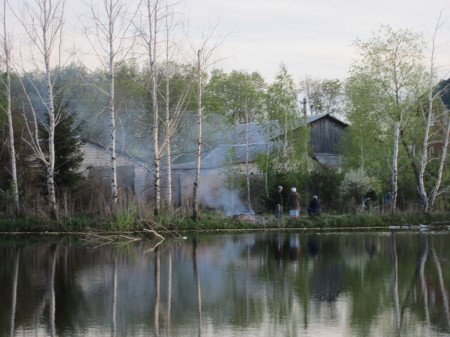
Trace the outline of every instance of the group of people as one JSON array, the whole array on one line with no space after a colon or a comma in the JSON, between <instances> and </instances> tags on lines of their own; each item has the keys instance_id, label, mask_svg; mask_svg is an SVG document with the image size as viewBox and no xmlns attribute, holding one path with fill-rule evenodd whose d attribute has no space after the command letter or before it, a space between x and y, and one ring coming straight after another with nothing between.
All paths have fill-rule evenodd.
<instances>
[{"instance_id":1,"label":"group of people","mask_svg":"<svg viewBox=\"0 0 450 337\"><path fill-rule=\"evenodd\" d=\"M292 187L286 203L289 208L289 214L291 218L298 218L301 208L301 199L295 187ZM275 195L275 216L278 220L282 217L283 211L283 197L282 193L283 189L283 186L278 186ZM369 187L365 194L363 198L362 205L363 209L370 209L377 199L377 195L372 187ZM321 210L319 201L317 195L314 195L309 202L307 209L308 214L311 216L316 215L320 215ZM393 196L392 192L387 192L384 198L384 203L385 207L390 207L393 200Z\"/></svg>"},{"instance_id":2,"label":"group of people","mask_svg":"<svg viewBox=\"0 0 450 337\"><path fill-rule=\"evenodd\" d=\"M298 218L301 208L301 199L295 187L291 187L291 192L288 197L287 201L287 205L289 208L289 214L291 218ZM277 219L281 218L283 211L283 198L282 194L283 186L278 186L275 196L275 216ZM310 216L319 215L321 210L319 201L317 195L314 195L308 204L307 211Z\"/></svg>"}]
</instances>

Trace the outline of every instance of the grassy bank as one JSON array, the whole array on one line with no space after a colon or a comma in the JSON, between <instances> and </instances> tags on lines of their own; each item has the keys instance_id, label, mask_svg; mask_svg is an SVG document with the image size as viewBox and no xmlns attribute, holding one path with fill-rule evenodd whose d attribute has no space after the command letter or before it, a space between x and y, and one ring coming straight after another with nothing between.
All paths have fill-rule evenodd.
<instances>
[{"instance_id":1,"label":"grassy bank","mask_svg":"<svg viewBox=\"0 0 450 337\"><path fill-rule=\"evenodd\" d=\"M315 228L387 228L391 226L450 225L450 213L435 214L427 216L419 213L399 213L393 216L387 215L376 215L364 214L352 215L348 214L340 215L323 214L315 217L301 216L297 219L292 219L286 216L279 221L270 215L265 216L239 217L228 217L217 212L202 212L199 221L193 221L188 214L179 213L172 215L164 214L154 219L144 219L137 217L135 213L119 212L109 217L97 217L90 215L82 215L62 218L58 220L24 217L13 219L0 218L0 232L115 232L153 230L157 232L171 231L204 230L235 230L270 229L285 228L292 229Z\"/></svg>"}]
</instances>

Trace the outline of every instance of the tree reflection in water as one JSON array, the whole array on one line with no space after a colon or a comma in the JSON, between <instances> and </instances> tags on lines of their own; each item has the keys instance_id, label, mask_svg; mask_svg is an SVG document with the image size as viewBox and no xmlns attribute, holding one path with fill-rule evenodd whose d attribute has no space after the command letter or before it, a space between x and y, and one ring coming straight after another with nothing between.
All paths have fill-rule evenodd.
<instances>
[{"instance_id":1,"label":"tree reflection in water","mask_svg":"<svg viewBox=\"0 0 450 337\"><path fill-rule=\"evenodd\" d=\"M378 233L285 232L252 234L198 235L186 240L167 240L156 248L152 242L138 241L122 247L113 246L91 247L67 239L54 244L54 239L24 242L0 241L0 257L4 262L0 267L0 284L5 291L0 295L0 335L18 336L27 335L142 336L208 336L255 335L288 336L304 335L363 336L447 336L450 332L450 314L448 288L450 281L450 268L445 268L450 260L449 233L390 232Z\"/></svg>"}]
</instances>

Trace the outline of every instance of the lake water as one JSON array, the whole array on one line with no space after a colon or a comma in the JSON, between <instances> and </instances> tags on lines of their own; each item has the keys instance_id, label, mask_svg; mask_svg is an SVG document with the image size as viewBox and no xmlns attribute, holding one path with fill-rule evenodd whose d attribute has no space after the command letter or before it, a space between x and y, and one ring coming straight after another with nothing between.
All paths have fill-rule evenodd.
<instances>
[{"instance_id":1,"label":"lake water","mask_svg":"<svg viewBox=\"0 0 450 337\"><path fill-rule=\"evenodd\" d=\"M450 336L449 292L450 288L450 232L397 232L267 232L244 234L189 234L184 238L171 238L159 243L147 240L111 244L97 236L87 240L76 237L65 238L0 236L0 336L265 336L269 337L280 336Z\"/></svg>"}]
</instances>

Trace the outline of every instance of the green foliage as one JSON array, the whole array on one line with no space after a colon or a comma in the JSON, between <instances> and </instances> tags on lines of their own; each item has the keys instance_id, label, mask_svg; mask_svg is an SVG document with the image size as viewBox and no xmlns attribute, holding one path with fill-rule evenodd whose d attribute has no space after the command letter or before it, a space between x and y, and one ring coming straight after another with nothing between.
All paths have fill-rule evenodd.
<instances>
[{"instance_id":1,"label":"green foliage","mask_svg":"<svg viewBox=\"0 0 450 337\"><path fill-rule=\"evenodd\" d=\"M273 83L267 88L267 98L268 120L278 120L283 128L287 128L288 125L292 125L292 120L298 119L299 115L297 92L296 86L292 76L289 74L285 65L281 64L278 72Z\"/></svg>"},{"instance_id":2,"label":"green foliage","mask_svg":"<svg viewBox=\"0 0 450 337\"><path fill-rule=\"evenodd\" d=\"M82 143L79 136L81 127L81 124L76 125L77 112L69 113L67 107L67 103L62 103L61 100L55 100L56 104L60 103L57 107L56 113L58 121L55 128L54 138L55 150L55 171L54 179L57 190L60 194L63 190L70 191L75 191L80 185L84 178L83 174L80 170L81 164L83 160L83 153L81 149ZM48 152L48 129L46 125L40 124L40 131L44 138L41 145L44 151ZM48 123L48 115L47 117L47 125Z\"/></svg>"},{"instance_id":3,"label":"green foliage","mask_svg":"<svg viewBox=\"0 0 450 337\"><path fill-rule=\"evenodd\" d=\"M119 209L115 210L113 217L113 221L111 227L111 229L119 231L124 231L136 229L136 226L138 217L138 213L137 208L135 204L129 204L127 209Z\"/></svg>"},{"instance_id":4,"label":"green foliage","mask_svg":"<svg viewBox=\"0 0 450 337\"><path fill-rule=\"evenodd\" d=\"M372 184L370 179L362 168L358 170L351 170L345 174L341 185L339 191L340 194L344 199L348 199L352 197L356 197L359 201L367 190Z\"/></svg>"},{"instance_id":5,"label":"green foliage","mask_svg":"<svg viewBox=\"0 0 450 337\"><path fill-rule=\"evenodd\" d=\"M345 88L347 99L346 111L350 125L347 129L348 136L342 140L341 148L344 155L344 170L350 170L363 169L369 177L375 177L381 182L390 183L389 173L394 176L389 169L392 165L395 144L394 131L394 125L399 122L400 132L407 129L417 131L417 127L411 123L418 98L423 94L427 77L423 65L425 44L422 35L409 30L402 29L396 30L388 26L381 26L380 30L365 41L357 40L355 44L360 56L351 66L350 75ZM405 168L411 160L406 156L405 149L400 147L400 151L397 166L401 169Z\"/></svg>"},{"instance_id":6,"label":"green foliage","mask_svg":"<svg viewBox=\"0 0 450 337\"><path fill-rule=\"evenodd\" d=\"M209 81L205 87L205 91L203 97L204 109L206 113L216 113L225 116L231 124L245 123L247 117L249 122L256 121L263 117L264 109L265 81L259 73L255 72L250 74L242 71L232 71L229 75L220 70L214 70Z\"/></svg>"},{"instance_id":7,"label":"green foliage","mask_svg":"<svg viewBox=\"0 0 450 337\"><path fill-rule=\"evenodd\" d=\"M338 196L337 192L340 186L343 179L343 175L332 168L330 168L323 166L319 166L309 173L308 190L308 197L315 195L319 196L322 208L328 209L332 208L334 209L338 209L341 200Z\"/></svg>"},{"instance_id":8,"label":"green foliage","mask_svg":"<svg viewBox=\"0 0 450 337\"><path fill-rule=\"evenodd\" d=\"M339 193L341 198L346 201L347 205L350 207L354 206L358 208L358 205L360 205L361 201L369 187L375 188L376 181L367 176L367 175L363 169L356 170L351 170L346 173L339 188ZM355 209L350 209L349 209L352 213Z\"/></svg>"}]
</instances>

